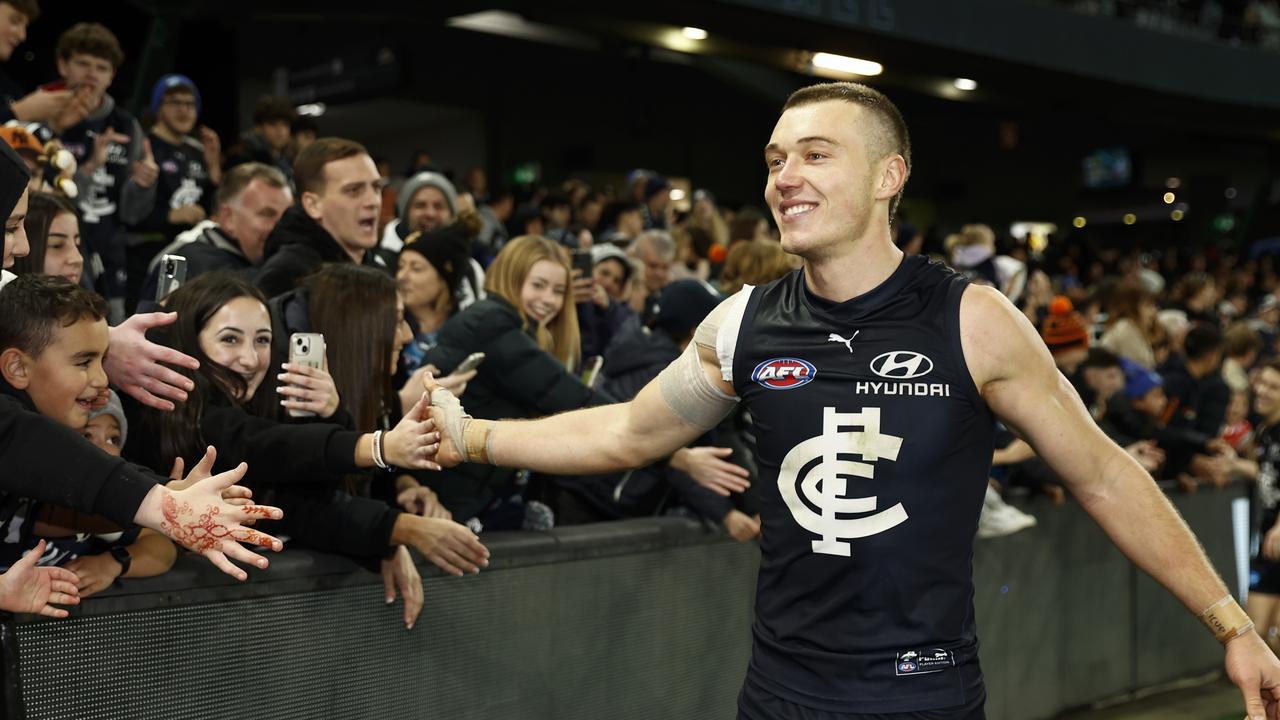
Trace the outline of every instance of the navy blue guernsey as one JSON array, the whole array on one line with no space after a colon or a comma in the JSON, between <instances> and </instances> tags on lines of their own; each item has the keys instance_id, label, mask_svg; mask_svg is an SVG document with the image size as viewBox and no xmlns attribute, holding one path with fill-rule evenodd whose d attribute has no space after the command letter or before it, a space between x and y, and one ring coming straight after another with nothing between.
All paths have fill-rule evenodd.
<instances>
[{"instance_id":1,"label":"navy blue guernsey","mask_svg":"<svg viewBox=\"0 0 1280 720\"><path fill-rule=\"evenodd\" d=\"M959 332L959 304L967 282L944 265L908 256L885 282L866 294L837 305L809 293L801 270L753 291L746 305L733 360L733 385L754 419L758 445L762 545L749 680L792 702L812 708L855 713L908 712L957 706L981 692L973 607L972 549L992 456L994 422L964 363Z\"/></svg>"}]
</instances>

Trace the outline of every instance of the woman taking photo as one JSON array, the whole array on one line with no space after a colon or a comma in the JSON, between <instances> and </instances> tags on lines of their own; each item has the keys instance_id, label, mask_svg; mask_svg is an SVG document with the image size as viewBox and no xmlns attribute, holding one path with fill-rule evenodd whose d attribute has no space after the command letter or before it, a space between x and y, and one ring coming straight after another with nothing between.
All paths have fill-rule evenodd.
<instances>
[{"instance_id":1,"label":"woman taking photo","mask_svg":"<svg viewBox=\"0 0 1280 720\"><path fill-rule=\"evenodd\" d=\"M275 420L277 412L267 376L271 362L272 326L265 299L257 288L230 274L209 273L180 288L168 298L168 307L179 317L167 332L169 345L200 360L200 369L189 375L196 386L174 412L138 409L138 422L151 442L129 447L137 461L155 468L169 468L178 457L192 464L207 444L218 447L218 465L233 467L243 460L251 466L243 481L259 497L269 497L288 507L286 519L274 529L316 549L347 554L360 559L381 558L383 576L406 592L406 623L410 625L420 606L421 588L416 569L403 545L412 545L443 570L459 576L486 564L487 552L468 529L446 520L406 515L384 503L340 489L345 477L376 467L429 467L426 457L439 438L430 420L423 420L424 405L416 405L388 432L360 433L326 422L286 423ZM308 402L334 407L338 400L319 397L326 393L311 390ZM314 372L307 377L327 378L327 373Z\"/></svg>"}]
</instances>

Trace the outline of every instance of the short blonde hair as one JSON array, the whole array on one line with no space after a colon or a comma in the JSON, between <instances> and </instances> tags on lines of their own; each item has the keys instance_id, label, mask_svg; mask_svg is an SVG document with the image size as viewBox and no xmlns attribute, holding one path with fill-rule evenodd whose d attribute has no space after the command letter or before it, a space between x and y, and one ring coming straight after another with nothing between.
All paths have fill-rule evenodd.
<instances>
[{"instance_id":1,"label":"short blonde hair","mask_svg":"<svg viewBox=\"0 0 1280 720\"><path fill-rule=\"evenodd\" d=\"M566 249L553 240L541 236L525 235L514 239L503 247L486 273L485 290L504 299L514 306L521 318L524 329L535 326L535 337L539 346L572 369L576 365L581 353L580 334L572 290L572 271L570 257ZM544 260L553 262L564 268L566 275L566 298L562 310L544 326L534 324L524 311L521 296L525 280L534 264Z\"/></svg>"}]
</instances>

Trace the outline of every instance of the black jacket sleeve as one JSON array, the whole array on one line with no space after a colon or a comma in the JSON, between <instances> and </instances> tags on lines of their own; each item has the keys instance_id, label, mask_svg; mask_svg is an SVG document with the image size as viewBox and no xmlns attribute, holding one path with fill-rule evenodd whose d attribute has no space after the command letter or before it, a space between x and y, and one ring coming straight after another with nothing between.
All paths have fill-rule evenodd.
<instances>
[{"instance_id":1,"label":"black jacket sleeve","mask_svg":"<svg viewBox=\"0 0 1280 720\"><path fill-rule=\"evenodd\" d=\"M486 354L485 364L490 378L499 386L505 395L519 404L532 408L538 416L584 407L600 402L593 399L594 392L570 372L555 358L538 346L535 340L519 329L513 329L503 333L482 349Z\"/></svg>"},{"instance_id":2,"label":"black jacket sleeve","mask_svg":"<svg viewBox=\"0 0 1280 720\"><path fill-rule=\"evenodd\" d=\"M145 469L104 453L77 433L51 419L25 409L16 399L0 395L0 469L0 491L66 506L82 512L99 514L124 527L132 527L134 517L143 499L154 485L166 480Z\"/></svg>"},{"instance_id":3,"label":"black jacket sleeve","mask_svg":"<svg viewBox=\"0 0 1280 720\"><path fill-rule=\"evenodd\" d=\"M384 557L389 549L392 532L401 511L379 500L357 496L341 491L311 487L294 486L268 490L261 501L281 508L284 512L283 520L262 524L262 531L287 535L296 543L321 551L345 555L366 562L376 572L376 562Z\"/></svg>"},{"instance_id":4,"label":"black jacket sleeve","mask_svg":"<svg viewBox=\"0 0 1280 720\"><path fill-rule=\"evenodd\" d=\"M266 260L257 274L257 284L267 297L275 297L294 289L300 281L319 267L321 263L321 257L311 249L296 244L283 247Z\"/></svg>"},{"instance_id":5,"label":"black jacket sleeve","mask_svg":"<svg viewBox=\"0 0 1280 720\"><path fill-rule=\"evenodd\" d=\"M216 472L231 469L243 461L250 465L245 480L249 486L295 484L316 484L318 479L335 479L346 473L359 472L354 460L354 452L360 434L329 423L283 423L255 416L233 407L217 406L207 408L201 419L201 428L205 441L217 448Z\"/></svg>"}]
</instances>

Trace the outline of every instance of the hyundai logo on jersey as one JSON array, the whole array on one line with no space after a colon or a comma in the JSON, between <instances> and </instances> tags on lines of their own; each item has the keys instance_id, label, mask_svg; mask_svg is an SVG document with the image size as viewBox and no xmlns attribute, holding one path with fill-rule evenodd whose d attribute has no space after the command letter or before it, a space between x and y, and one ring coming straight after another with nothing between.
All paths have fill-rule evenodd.
<instances>
[{"instance_id":1,"label":"hyundai logo on jersey","mask_svg":"<svg viewBox=\"0 0 1280 720\"><path fill-rule=\"evenodd\" d=\"M873 372L881 377L899 380L913 379L927 374L933 370L933 362L927 357L917 352L905 351L892 351L880 355L873 359L870 366Z\"/></svg>"},{"instance_id":2,"label":"hyundai logo on jersey","mask_svg":"<svg viewBox=\"0 0 1280 720\"><path fill-rule=\"evenodd\" d=\"M810 362L797 358L775 358L759 363L752 374L751 379L766 388L774 390L789 390L805 385L812 381L816 374L816 369Z\"/></svg>"}]
</instances>

